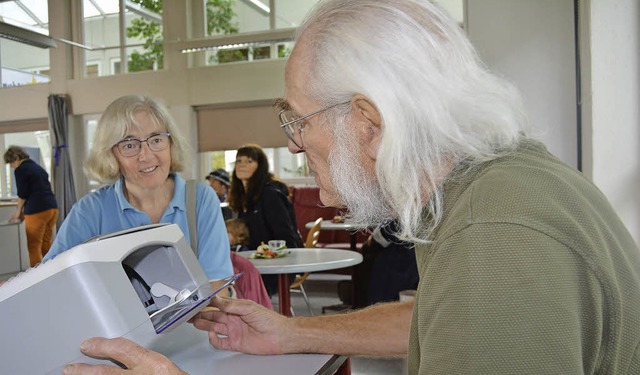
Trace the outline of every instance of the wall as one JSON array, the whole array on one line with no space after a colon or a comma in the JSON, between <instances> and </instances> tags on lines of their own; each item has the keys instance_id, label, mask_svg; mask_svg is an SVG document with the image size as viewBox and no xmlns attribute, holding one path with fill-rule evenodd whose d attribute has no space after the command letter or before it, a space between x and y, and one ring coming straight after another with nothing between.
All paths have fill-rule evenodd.
<instances>
[{"instance_id":1,"label":"wall","mask_svg":"<svg viewBox=\"0 0 640 375\"><path fill-rule=\"evenodd\" d=\"M573 0L539 0L531 1L495 0L467 0L466 5L466 29L471 40L483 60L491 69L511 81L519 88L523 95L528 116L534 129L534 136L544 142L550 151L574 168L578 168L576 77L576 70L574 42Z\"/></svg>"},{"instance_id":2,"label":"wall","mask_svg":"<svg viewBox=\"0 0 640 375\"><path fill-rule=\"evenodd\" d=\"M637 243L640 241L640 166L640 3L636 0L592 0L586 2L591 8L586 10L590 21L590 31L585 37L589 42L591 51L585 51L585 58L590 65L588 83L585 88L584 103L591 104L590 113L586 111L585 122L589 122L591 132L586 140L592 149L591 172L593 180L610 200L634 237Z\"/></svg>"}]
</instances>

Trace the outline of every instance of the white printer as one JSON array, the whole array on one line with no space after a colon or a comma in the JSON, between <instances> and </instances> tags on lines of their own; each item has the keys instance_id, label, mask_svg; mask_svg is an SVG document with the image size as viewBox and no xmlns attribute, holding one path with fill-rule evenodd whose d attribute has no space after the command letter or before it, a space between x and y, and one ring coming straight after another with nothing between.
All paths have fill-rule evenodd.
<instances>
[{"instance_id":1,"label":"white printer","mask_svg":"<svg viewBox=\"0 0 640 375\"><path fill-rule=\"evenodd\" d=\"M79 350L81 342L92 337L126 337L152 350L167 332L190 318L207 305L208 300L214 295L207 278L179 227L174 224L160 224L134 228L94 238L63 253L45 263L20 274L0 287L0 365L4 374L59 374L66 364L76 362L94 363L105 362L85 357Z\"/></svg>"}]
</instances>

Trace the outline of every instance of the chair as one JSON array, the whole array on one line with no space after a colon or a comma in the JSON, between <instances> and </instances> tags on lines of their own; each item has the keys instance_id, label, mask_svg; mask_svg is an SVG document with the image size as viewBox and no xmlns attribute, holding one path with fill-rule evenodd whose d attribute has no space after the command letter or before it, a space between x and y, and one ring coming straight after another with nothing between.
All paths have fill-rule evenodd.
<instances>
[{"instance_id":1,"label":"chair","mask_svg":"<svg viewBox=\"0 0 640 375\"><path fill-rule=\"evenodd\" d=\"M304 274L300 275L296 275L296 278L290 286L290 292L297 292L301 293L306 303L310 315L313 315L313 311L308 297L304 288L303 284L310 274L309 272L305 272ZM319 236L322 222L323 218L320 217L315 220L314 224L308 233L305 242L305 248L315 248L318 241ZM295 315L291 306L291 312L292 316L296 316Z\"/></svg>"},{"instance_id":2,"label":"chair","mask_svg":"<svg viewBox=\"0 0 640 375\"><path fill-rule=\"evenodd\" d=\"M232 251L230 254L232 265L235 273L243 272L243 277L237 280L234 286L238 298L249 299L270 309L273 309L272 303L263 283L261 275L252 263L237 253Z\"/></svg>"}]
</instances>

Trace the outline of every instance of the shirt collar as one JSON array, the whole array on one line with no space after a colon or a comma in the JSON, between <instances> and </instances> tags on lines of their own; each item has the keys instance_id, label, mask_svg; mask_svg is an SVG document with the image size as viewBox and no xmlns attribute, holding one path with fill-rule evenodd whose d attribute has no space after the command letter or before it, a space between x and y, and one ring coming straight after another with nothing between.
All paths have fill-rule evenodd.
<instances>
[{"instance_id":1,"label":"shirt collar","mask_svg":"<svg viewBox=\"0 0 640 375\"><path fill-rule=\"evenodd\" d=\"M186 181L180 176L173 173L169 175L174 177L175 184L175 188L173 197L168 206L184 211L186 210L186 200L185 196L186 188ZM123 191L124 183L122 178L119 178L115 183L114 188L118 204L121 211L129 209L138 210L130 204L125 197Z\"/></svg>"}]
</instances>

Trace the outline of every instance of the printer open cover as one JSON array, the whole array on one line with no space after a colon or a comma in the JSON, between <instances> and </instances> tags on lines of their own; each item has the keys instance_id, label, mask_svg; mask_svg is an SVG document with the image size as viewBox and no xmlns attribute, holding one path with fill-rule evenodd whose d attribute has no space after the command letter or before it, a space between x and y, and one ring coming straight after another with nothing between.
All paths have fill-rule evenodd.
<instances>
[{"instance_id":1,"label":"printer open cover","mask_svg":"<svg viewBox=\"0 0 640 375\"><path fill-rule=\"evenodd\" d=\"M0 361L3 374L59 374L66 364L76 362L105 363L82 355L79 348L83 340L93 337L126 337L145 347L153 349L167 332L190 318L203 308L214 294L207 278L179 227L174 224L160 224L134 228L94 238L63 253L54 258L11 279L0 288L0 338Z\"/></svg>"}]
</instances>

